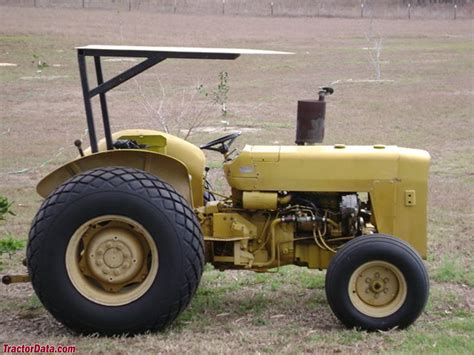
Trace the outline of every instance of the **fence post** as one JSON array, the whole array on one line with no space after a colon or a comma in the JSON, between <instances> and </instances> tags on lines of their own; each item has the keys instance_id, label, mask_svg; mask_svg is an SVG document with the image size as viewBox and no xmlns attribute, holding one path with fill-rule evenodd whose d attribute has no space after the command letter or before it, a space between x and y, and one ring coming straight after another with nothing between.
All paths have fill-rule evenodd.
<instances>
[{"instance_id":1,"label":"fence post","mask_svg":"<svg viewBox=\"0 0 474 355\"><path fill-rule=\"evenodd\" d=\"M270 2L271 14L272 17L274 14L274 2L272 2L274 1Z\"/></svg>"},{"instance_id":2,"label":"fence post","mask_svg":"<svg viewBox=\"0 0 474 355\"><path fill-rule=\"evenodd\" d=\"M37 0L34 0L34 6L36 9L37 5Z\"/></svg>"},{"instance_id":3,"label":"fence post","mask_svg":"<svg viewBox=\"0 0 474 355\"><path fill-rule=\"evenodd\" d=\"M225 0L222 0L222 14L225 15Z\"/></svg>"},{"instance_id":4,"label":"fence post","mask_svg":"<svg viewBox=\"0 0 474 355\"><path fill-rule=\"evenodd\" d=\"M411 19L411 3L408 3L408 19Z\"/></svg>"},{"instance_id":5,"label":"fence post","mask_svg":"<svg viewBox=\"0 0 474 355\"><path fill-rule=\"evenodd\" d=\"M457 4L455 4L454 7L454 20L456 20L457 16Z\"/></svg>"},{"instance_id":6,"label":"fence post","mask_svg":"<svg viewBox=\"0 0 474 355\"><path fill-rule=\"evenodd\" d=\"M131 11L132 5L131 4L132 0L128 0L128 10Z\"/></svg>"},{"instance_id":7,"label":"fence post","mask_svg":"<svg viewBox=\"0 0 474 355\"><path fill-rule=\"evenodd\" d=\"M360 6L361 8L361 12L360 17L363 18L364 16L364 5L362 2Z\"/></svg>"},{"instance_id":8,"label":"fence post","mask_svg":"<svg viewBox=\"0 0 474 355\"><path fill-rule=\"evenodd\" d=\"M85 6L85 0L82 0L82 7L84 10Z\"/></svg>"}]
</instances>

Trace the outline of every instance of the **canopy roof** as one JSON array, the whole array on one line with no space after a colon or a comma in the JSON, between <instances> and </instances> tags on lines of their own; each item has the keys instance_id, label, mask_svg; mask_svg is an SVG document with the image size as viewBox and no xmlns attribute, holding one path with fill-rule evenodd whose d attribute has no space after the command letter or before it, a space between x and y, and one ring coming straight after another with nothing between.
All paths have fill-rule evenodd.
<instances>
[{"instance_id":1,"label":"canopy roof","mask_svg":"<svg viewBox=\"0 0 474 355\"><path fill-rule=\"evenodd\" d=\"M143 46L104 45L89 45L75 48L82 54L89 55L131 57L150 57L154 56L164 58L204 59L235 59L243 54L254 55L288 55L294 53L288 52L263 50L249 49L223 48L209 48L187 47L165 47Z\"/></svg>"}]
</instances>

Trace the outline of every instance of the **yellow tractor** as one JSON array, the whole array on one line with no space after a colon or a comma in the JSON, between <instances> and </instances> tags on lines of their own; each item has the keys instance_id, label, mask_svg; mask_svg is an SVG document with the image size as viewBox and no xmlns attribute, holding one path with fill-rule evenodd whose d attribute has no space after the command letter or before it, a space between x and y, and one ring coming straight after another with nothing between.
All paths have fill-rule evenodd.
<instances>
[{"instance_id":1,"label":"yellow tractor","mask_svg":"<svg viewBox=\"0 0 474 355\"><path fill-rule=\"evenodd\" d=\"M322 88L317 99L298 102L296 146L247 145L238 153L230 147L240 133L233 133L198 147L173 135L151 130L129 130L111 133L106 98L108 91L165 59L174 58L232 60L243 54L267 55L288 53L256 50L164 47L86 46L77 49L91 147L82 151L81 142L75 141L81 156L49 174L38 184L37 191L45 199L32 224L27 251L27 266L33 286L40 300L55 318L73 330L83 333L119 334L161 330L172 322L189 304L199 284L205 263L209 263L219 270L238 269L260 272L290 264L316 269L327 269L325 286L328 303L335 314L345 326L369 330L383 330L407 327L416 320L424 308L428 297L429 279L422 260L427 254L427 183L430 156L426 151L382 145L367 146L319 145L324 135L325 97L333 92L331 88ZM232 194L218 200L206 180L206 163L203 148L223 153L223 169ZM145 60L107 81L103 79L100 60L104 57L139 57ZM97 140L92 111L91 98L99 96L105 139ZM86 67L86 57L93 57L98 86L90 89ZM5 282L23 281L26 277L11 275L3 278Z\"/></svg>"}]
</instances>

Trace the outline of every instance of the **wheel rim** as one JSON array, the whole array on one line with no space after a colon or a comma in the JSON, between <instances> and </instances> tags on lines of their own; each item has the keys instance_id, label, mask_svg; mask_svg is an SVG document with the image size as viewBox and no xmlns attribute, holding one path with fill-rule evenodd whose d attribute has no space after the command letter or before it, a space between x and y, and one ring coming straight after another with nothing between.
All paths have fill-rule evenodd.
<instances>
[{"instance_id":1,"label":"wheel rim","mask_svg":"<svg viewBox=\"0 0 474 355\"><path fill-rule=\"evenodd\" d=\"M363 264L354 271L350 278L348 292L353 305L359 311L367 316L379 318L388 316L396 312L403 304L406 299L407 291L407 284L405 278L398 268L392 264L384 261L372 261Z\"/></svg>"},{"instance_id":2,"label":"wheel rim","mask_svg":"<svg viewBox=\"0 0 474 355\"><path fill-rule=\"evenodd\" d=\"M96 303L111 306L118 306L130 303L144 295L152 285L158 271L158 251L154 240L142 225L127 217L116 215L105 215L88 221L79 227L74 233L67 246L65 263L68 275L75 288L86 298Z\"/></svg>"}]
</instances>

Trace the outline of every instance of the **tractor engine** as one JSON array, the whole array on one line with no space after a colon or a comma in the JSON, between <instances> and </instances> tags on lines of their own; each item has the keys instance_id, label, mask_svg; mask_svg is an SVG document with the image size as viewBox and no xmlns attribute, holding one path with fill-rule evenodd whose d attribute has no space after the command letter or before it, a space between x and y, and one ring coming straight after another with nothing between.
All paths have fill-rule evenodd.
<instances>
[{"instance_id":1,"label":"tractor engine","mask_svg":"<svg viewBox=\"0 0 474 355\"><path fill-rule=\"evenodd\" d=\"M373 233L375 229L371 224L371 214L366 196L363 202L357 193L295 193L290 195L292 200L286 207L281 210L281 218L283 223L294 223L295 229L295 239L303 238L312 236L317 245L322 249L333 251L344 242L355 237L360 235Z\"/></svg>"},{"instance_id":2,"label":"tractor engine","mask_svg":"<svg viewBox=\"0 0 474 355\"><path fill-rule=\"evenodd\" d=\"M340 237L343 235L350 236L354 236L360 233L359 218L360 201L357 194L344 195L337 193L303 193L295 195L292 202L286 209L291 213L288 217L284 216L282 217L285 221L292 220L296 222L296 232L298 234L313 230L316 225L325 229L325 235L333 237Z\"/></svg>"},{"instance_id":3,"label":"tractor engine","mask_svg":"<svg viewBox=\"0 0 474 355\"><path fill-rule=\"evenodd\" d=\"M346 242L360 235L375 233L375 228L371 222L370 202L366 193L313 192L248 192L234 191L236 195L233 202L213 201L200 210L199 216L207 244L206 248L207 260L222 269L238 266L257 270L263 270L288 264L304 265L314 268L323 268L335 252Z\"/></svg>"}]
</instances>

